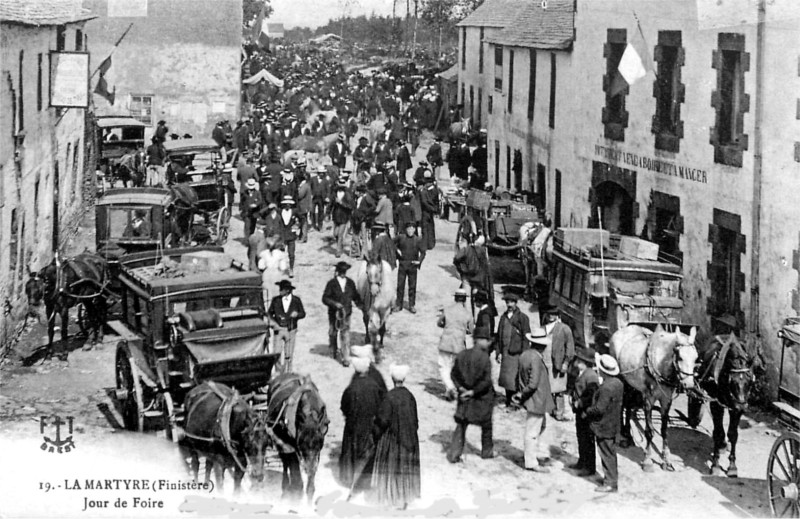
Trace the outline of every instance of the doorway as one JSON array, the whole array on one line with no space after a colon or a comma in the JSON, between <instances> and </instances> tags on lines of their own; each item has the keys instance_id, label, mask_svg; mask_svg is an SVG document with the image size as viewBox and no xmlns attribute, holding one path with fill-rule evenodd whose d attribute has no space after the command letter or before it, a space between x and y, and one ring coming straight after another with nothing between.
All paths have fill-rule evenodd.
<instances>
[{"instance_id":1,"label":"doorway","mask_svg":"<svg viewBox=\"0 0 800 519\"><path fill-rule=\"evenodd\" d=\"M599 208L601 221L596 225L614 234L627 235L635 235L634 218L634 201L631 197L619 184L607 180L594 188L593 215L595 219Z\"/></svg>"}]
</instances>

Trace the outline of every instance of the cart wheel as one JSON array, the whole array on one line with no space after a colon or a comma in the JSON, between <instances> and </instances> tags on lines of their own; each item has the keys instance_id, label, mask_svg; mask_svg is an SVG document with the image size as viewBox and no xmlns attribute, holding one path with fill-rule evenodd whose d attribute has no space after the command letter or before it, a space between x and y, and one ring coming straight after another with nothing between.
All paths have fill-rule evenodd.
<instances>
[{"instance_id":1,"label":"cart wheel","mask_svg":"<svg viewBox=\"0 0 800 519\"><path fill-rule=\"evenodd\" d=\"M219 210L216 225L216 239L217 245L224 245L227 241L230 216L229 208L224 207Z\"/></svg>"},{"instance_id":2,"label":"cart wheel","mask_svg":"<svg viewBox=\"0 0 800 519\"><path fill-rule=\"evenodd\" d=\"M145 419L142 388L138 369L126 346L117 349L116 362L116 377L117 399L121 401L124 425L127 430L142 432L144 428L144 419Z\"/></svg>"},{"instance_id":3,"label":"cart wheel","mask_svg":"<svg viewBox=\"0 0 800 519\"><path fill-rule=\"evenodd\" d=\"M182 438L183 434L177 418L175 412L173 400L170 393L165 392L162 396L162 408L164 419L164 425L165 435L167 439L174 443L178 443Z\"/></svg>"},{"instance_id":4,"label":"cart wheel","mask_svg":"<svg viewBox=\"0 0 800 519\"><path fill-rule=\"evenodd\" d=\"M767 469L767 481L770 506L773 516L780 517L800 517L800 503L799 499L800 489L800 434L793 432L783 434L774 444L770 453Z\"/></svg>"}]
</instances>

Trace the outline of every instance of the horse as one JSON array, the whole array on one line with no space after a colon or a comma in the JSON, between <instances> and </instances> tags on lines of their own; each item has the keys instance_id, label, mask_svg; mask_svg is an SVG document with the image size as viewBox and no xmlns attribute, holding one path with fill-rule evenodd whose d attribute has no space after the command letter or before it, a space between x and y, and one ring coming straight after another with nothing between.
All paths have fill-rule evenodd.
<instances>
[{"instance_id":1,"label":"horse","mask_svg":"<svg viewBox=\"0 0 800 519\"><path fill-rule=\"evenodd\" d=\"M310 153L318 153L323 154L327 152L328 148L338 140L338 134L334 133L321 137L317 137L309 135L302 135L294 138L290 141L291 149L290 151L297 150L301 150Z\"/></svg>"},{"instance_id":2,"label":"horse","mask_svg":"<svg viewBox=\"0 0 800 519\"><path fill-rule=\"evenodd\" d=\"M309 97L300 104L300 109L304 111L306 115L306 121L310 126L314 121L318 120L321 114L326 126L329 124L335 119L339 119L336 110L322 110L316 101Z\"/></svg>"},{"instance_id":3,"label":"horse","mask_svg":"<svg viewBox=\"0 0 800 519\"><path fill-rule=\"evenodd\" d=\"M756 357L750 358L735 334L729 336L719 335L713 337L700 349L699 356L698 376L696 382L710 399L709 405L713 422L713 431L712 436L714 445L711 461L710 475L721 476L723 472L719 464L720 452L725 449L725 430L723 422L725 408L729 410L729 422L727 437L730 442L728 477L738 477L738 470L735 462L738 437L738 428L741 417L747 407L750 390L754 381L753 365ZM691 427L696 428L700 423L703 400L689 396L688 422Z\"/></svg>"},{"instance_id":4,"label":"horse","mask_svg":"<svg viewBox=\"0 0 800 519\"><path fill-rule=\"evenodd\" d=\"M282 493L284 498L297 499L303 494L303 481L301 471L301 463L307 474L306 497L310 504L315 492L315 477L324 440L329 424L326 407L317 388L308 376L303 376L293 373L284 373L272 379L269 384L266 415L272 432L272 436L283 465Z\"/></svg>"},{"instance_id":5,"label":"horse","mask_svg":"<svg viewBox=\"0 0 800 519\"><path fill-rule=\"evenodd\" d=\"M630 421L634 408L643 405L646 423L645 434L647 442L642 468L648 472L653 470L651 456L653 433L652 412L655 401L659 401L661 418L661 433L663 445L663 470L674 471L674 467L669 458L668 436L669 412L675 390L679 388L686 390L694 388L694 370L698 354L694 344L697 329L692 327L688 336L679 330L667 333L659 323L652 332L646 328L636 325L630 325L616 331L610 338L610 353L618 361L622 379L625 384L624 408L626 412L623 427L623 437L627 446L631 444Z\"/></svg>"},{"instance_id":6,"label":"horse","mask_svg":"<svg viewBox=\"0 0 800 519\"><path fill-rule=\"evenodd\" d=\"M376 362L380 362L386 328L386 322L396 302L396 277L394 271L387 262L383 261L379 264L363 261L358 266L356 282L356 286L364 303L364 325L372 347Z\"/></svg>"},{"instance_id":7,"label":"horse","mask_svg":"<svg viewBox=\"0 0 800 519\"><path fill-rule=\"evenodd\" d=\"M259 483L264 478L264 461L265 453L272 441L265 414L257 412L236 390L221 383L206 381L191 389L185 399L186 416L179 446L183 453L191 458L191 470L196 483L199 473L199 454L206 455L205 482L209 482L211 470L214 470L217 488L223 490L224 472L227 468L233 470L234 491L238 492L241 487L241 481L250 466L250 477Z\"/></svg>"},{"instance_id":8,"label":"horse","mask_svg":"<svg viewBox=\"0 0 800 519\"><path fill-rule=\"evenodd\" d=\"M104 293L107 285L110 281L107 262L101 256L90 253L81 253L73 258L60 262L57 255L52 262L39 272L31 272L25 287L30 312L44 302L48 329L48 358L52 355L53 342L55 331L55 316L59 315L61 324L61 337L60 346L57 356L62 360L66 360L67 354L66 348L68 339L69 309L81 303L86 307L84 314L90 329L91 347L103 339L103 328L106 318L107 304Z\"/></svg>"}]
</instances>

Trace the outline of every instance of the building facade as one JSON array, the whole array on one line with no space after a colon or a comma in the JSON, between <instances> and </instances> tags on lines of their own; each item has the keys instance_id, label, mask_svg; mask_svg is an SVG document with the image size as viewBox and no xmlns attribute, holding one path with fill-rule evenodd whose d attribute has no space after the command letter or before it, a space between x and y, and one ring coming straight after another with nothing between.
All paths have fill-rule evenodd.
<instances>
[{"instance_id":1,"label":"building facade","mask_svg":"<svg viewBox=\"0 0 800 519\"><path fill-rule=\"evenodd\" d=\"M238 119L240 111L240 97L242 46L242 0L131 0L121 9L118 1L102 0L84 0L83 4L99 17L87 30L94 51L93 72L107 56L111 55L112 66L105 76L109 90L116 89L113 106L105 97L94 95L97 115L132 115L154 129L160 119L166 121L171 133L208 137L217 121ZM115 44L130 26L129 31L115 49Z\"/></svg>"},{"instance_id":2,"label":"building facade","mask_svg":"<svg viewBox=\"0 0 800 519\"><path fill-rule=\"evenodd\" d=\"M704 330L714 331L715 317L731 314L751 337L757 337L769 362L770 380L775 381L781 345L775 334L785 318L800 313L798 274L800 263L800 228L793 224L799 211L790 194L800 190L800 102L791 87L799 81L800 30L795 24L797 7L784 1L754 3L743 0L726 3L727 13L691 0L658 3L641 0L580 0L570 3L574 12L574 41L569 48L553 50L538 44L516 46L510 26L488 39L490 59L503 60L490 66L506 97L500 107L495 97L488 124L490 180L509 189L543 194L541 202L561 226L601 226L616 233L643 237L659 244L661 253L683 264L683 295L690 318ZM638 49L646 75L629 85L618 70L627 47ZM533 121L527 119L530 63L536 62ZM531 39L551 37L553 29L546 24L529 22ZM530 7L542 21L552 16L553 7L567 7L551 0L545 10L538 2ZM548 87L555 92L555 128L548 128L550 116ZM790 350L788 361L797 384L798 352ZM550 67L557 71L556 81L547 81ZM521 164L514 165L515 150L521 151Z\"/></svg>"},{"instance_id":3,"label":"building facade","mask_svg":"<svg viewBox=\"0 0 800 519\"><path fill-rule=\"evenodd\" d=\"M84 183L91 182L93 141L87 133L87 110L80 108L50 108L50 51L86 51L85 25L94 16L69 0L40 0L24 2L3 2L0 6L0 145L0 294L4 307L3 318L0 322L0 356L4 353L24 322L27 304L24 289L29 270L37 271L53 260L53 252L77 223L85 206Z\"/></svg>"}]
</instances>

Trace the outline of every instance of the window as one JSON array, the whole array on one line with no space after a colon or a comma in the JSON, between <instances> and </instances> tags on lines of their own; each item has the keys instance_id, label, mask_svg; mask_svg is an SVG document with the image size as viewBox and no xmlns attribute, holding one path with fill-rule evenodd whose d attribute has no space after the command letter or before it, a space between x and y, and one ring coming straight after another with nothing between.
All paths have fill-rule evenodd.
<instances>
[{"instance_id":1,"label":"window","mask_svg":"<svg viewBox=\"0 0 800 519\"><path fill-rule=\"evenodd\" d=\"M66 25L61 25L56 27L56 50L61 51L66 50Z\"/></svg>"},{"instance_id":2,"label":"window","mask_svg":"<svg viewBox=\"0 0 800 519\"><path fill-rule=\"evenodd\" d=\"M553 286L553 290L558 293L562 292L561 291L561 287L563 280L564 268L564 264L560 262L556 262L555 267L555 280Z\"/></svg>"},{"instance_id":3,"label":"window","mask_svg":"<svg viewBox=\"0 0 800 519\"><path fill-rule=\"evenodd\" d=\"M683 136L683 123L680 118L680 109L684 99L685 90L681 80L681 69L684 63L684 50L681 46L681 31L658 31L658 44L655 48L654 59L657 63L657 75L654 84L653 95L656 99L656 112L653 118L652 131L655 136L655 148L672 152L679 152L680 141Z\"/></svg>"},{"instance_id":4,"label":"window","mask_svg":"<svg viewBox=\"0 0 800 519\"><path fill-rule=\"evenodd\" d=\"M22 132L24 129L24 91L25 93L23 77L24 79L24 69L23 65L24 61L24 50L20 50L19 55L18 74L19 72L18 81L18 105L17 112L19 117L18 132Z\"/></svg>"},{"instance_id":5,"label":"window","mask_svg":"<svg viewBox=\"0 0 800 519\"><path fill-rule=\"evenodd\" d=\"M514 51L510 49L509 54L509 73L507 99L507 109L508 113L512 113L513 99L513 92L514 70Z\"/></svg>"},{"instance_id":6,"label":"window","mask_svg":"<svg viewBox=\"0 0 800 519\"><path fill-rule=\"evenodd\" d=\"M573 276L572 285L569 297L572 302L580 306L583 292L584 276L582 272L575 270Z\"/></svg>"},{"instance_id":7,"label":"window","mask_svg":"<svg viewBox=\"0 0 800 519\"><path fill-rule=\"evenodd\" d=\"M529 120L533 121L534 117L535 96L537 61L537 54L535 49L530 49L529 54L529 75L528 98L527 116Z\"/></svg>"},{"instance_id":8,"label":"window","mask_svg":"<svg viewBox=\"0 0 800 519\"><path fill-rule=\"evenodd\" d=\"M551 53L550 95L549 118L549 127L554 130L555 124L556 91L556 70L557 66L555 53Z\"/></svg>"},{"instance_id":9,"label":"window","mask_svg":"<svg viewBox=\"0 0 800 519\"><path fill-rule=\"evenodd\" d=\"M42 67L43 61L43 54L39 53L37 57L37 111L41 111L43 107L43 71Z\"/></svg>"},{"instance_id":10,"label":"window","mask_svg":"<svg viewBox=\"0 0 800 519\"><path fill-rule=\"evenodd\" d=\"M148 229L149 224L152 220L151 209L139 207L112 207L108 213L108 237L117 239L122 238L128 241L133 241L150 240L152 237L152 228ZM141 216L146 223L144 227L135 226L133 220L136 215Z\"/></svg>"},{"instance_id":11,"label":"window","mask_svg":"<svg viewBox=\"0 0 800 519\"><path fill-rule=\"evenodd\" d=\"M745 289L745 275L741 271L741 255L746 253L746 237L741 234L741 216L714 208L713 213L713 223L709 225L709 233L708 240L712 246L711 262L707 263L707 277L710 283L710 292L707 303L707 313L712 316L719 316L728 313L743 322L740 306L741 294Z\"/></svg>"},{"instance_id":12,"label":"window","mask_svg":"<svg viewBox=\"0 0 800 519\"><path fill-rule=\"evenodd\" d=\"M628 124L628 113L625 108L628 91L628 84L617 69L627 44L626 29L607 29L607 41L604 45L604 56L606 60L606 74L603 78L603 89L605 93L605 105L602 111L602 121L604 125L604 134L606 138L619 141L624 141L624 130Z\"/></svg>"},{"instance_id":13,"label":"window","mask_svg":"<svg viewBox=\"0 0 800 519\"><path fill-rule=\"evenodd\" d=\"M82 51L83 49L83 31L80 29L76 29L75 36L75 50L78 51Z\"/></svg>"},{"instance_id":14,"label":"window","mask_svg":"<svg viewBox=\"0 0 800 519\"><path fill-rule=\"evenodd\" d=\"M495 151L494 155L495 161L495 174L494 185L499 187L500 169L500 145L499 140L495 140Z\"/></svg>"},{"instance_id":15,"label":"window","mask_svg":"<svg viewBox=\"0 0 800 519\"><path fill-rule=\"evenodd\" d=\"M560 292L562 297L569 298L572 291L573 272L573 268L565 266L562 279L562 283Z\"/></svg>"},{"instance_id":16,"label":"window","mask_svg":"<svg viewBox=\"0 0 800 519\"><path fill-rule=\"evenodd\" d=\"M463 83L461 84L460 95L460 104L462 105L461 110L461 115L463 118L464 112L463 106L467 103L465 103L465 84Z\"/></svg>"},{"instance_id":17,"label":"window","mask_svg":"<svg viewBox=\"0 0 800 519\"><path fill-rule=\"evenodd\" d=\"M482 26L480 29L479 52L479 73L483 74L484 64L484 29Z\"/></svg>"},{"instance_id":18,"label":"window","mask_svg":"<svg viewBox=\"0 0 800 519\"><path fill-rule=\"evenodd\" d=\"M503 83L503 47L497 44L494 51L495 75L494 84L495 90L502 91Z\"/></svg>"},{"instance_id":19,"label":"window","mask_svg":"<svg viewBox=\"0 0 800 519\"><path fill-rule=\"evenodd\" d=\"M151 125L154 123L152 121L153 95L131 95L130 112L131 116L146 124ZM463 91L463 84L462 86L462 93Z\"/></svg>"},{"instance_id":20,"label":"window","mask_svg":"<svg viewBox=\"0 0 800 519\"><path fill-rule=\"evenodd\" d=\"M73 182L71 190L71 194L73 199L74 199L78 191L79 186L81 182L79 171L79 163L80 139L75 141L73 148L72 163L72 168Z\"/></svg>"},{"instance_id":21,"label":"window","mask_svg":"<svg viewBox=\"0 0 800 519\"><path fill-rule=\"evenodd\" d=\"M506 178L505 187L510 190L512 185L511 183L512 167L512 157L511 150L510 146L506 146Z\"/></svg>"},{"instance_id":22,"label":"window","mask_svg":"<svg viewBox=\"0 0 800 519\"><path fill-rule=\"evenodd\" d=\"M491 94L487 96L487 111L490 116L493 112L493 97Z\"/></svg>"},{"instance_id":23,"label":"window","mask_svg":"<svg viewBox=\"0 0 800 519\"><path fill-rule=\"evenodd\" d=\"M539 202L543 208L545 206L546 196L546 166L540 163L537 163L537 179L536 192L539 198Z\"/></svg>"},{"instance_id":24,"label":"window","mask_svg":"<svg viewBox=\"0 0 800 519\"><path fill-rule=\"evenodd\" d=\"M517 193L522 192L522 175L523 165L522 152L518 149L514 150L512 170L514 174L514 187Z\"/></svg>"},{"instance_id":25,"label":"window","mask_svg":"<svg viewBox=\"0 0 800 519\"><path fill-rule=\"evenodd\" d=\"M469 114L470 118L474 121L475 117L474 106L474 87L470 84L469 91Z\"/></svg>"},{"instance_id":26,"label":"window","mask_svg":"<svg viewBox=\"0 0 800 519\"><path fill-rule=\"evenodd\" d=\"M466 58L467 34L466 27L462 27L462 37L461 60L461 69L465 71Z\"/></svg>"},{"instance_id":27,"label":"window","mask_svg":"<svg viewBox=\"0 0 800 519\"><path fill-rule=\"evenodd\" d=\"M744 34L720 33L718 37L718 49L713 52L713 66L717 71L717 88L712 94L711 104L716 110L716 121L711 133L710 143L714 146L714 162L737 167L742 167L742 155L744 150L748 149L748 137L744 132L744 114L749 111L749 95L745 93L744 73L749 69L749 53L744 52L745 44Z\"/></svg>"},{"instance_id":28,"label":"window","mask_svg":"<svg viewBox=\"0 0 800 519\"><path fill-rule=\"evenodd\" d=\"M480 86L478 89L478 100L476 114L476 125L480 128L482 125L482 102L483 96L482 89Z\"/></svg>"}]
</instances>

